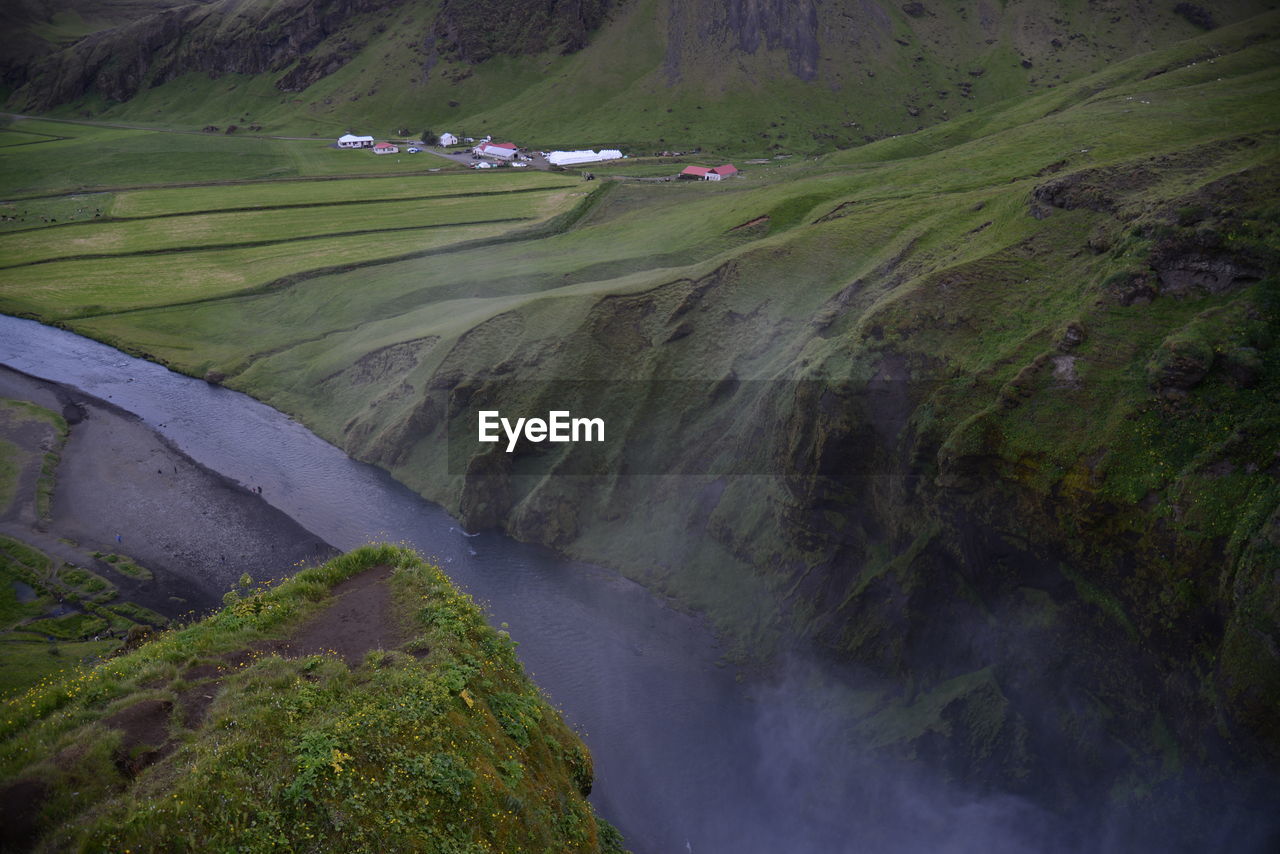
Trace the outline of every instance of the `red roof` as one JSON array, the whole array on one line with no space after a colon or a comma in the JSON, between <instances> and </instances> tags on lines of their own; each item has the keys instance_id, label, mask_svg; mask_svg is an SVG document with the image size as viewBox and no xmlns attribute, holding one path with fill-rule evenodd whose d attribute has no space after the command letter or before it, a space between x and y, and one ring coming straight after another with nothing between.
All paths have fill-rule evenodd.
<instances>
[{"instance_id":1,"label":"red roof","mask_svg":"<svg viewBox=\"0 0 1280 854\"><path fill-rule=\"evenodd\" d=\"M373 147L376 149L386 149L395 148L395 146L386 142L382 142L377 144Z\"/></svg>"},{"instance_id":2,"label":"red roof","mask_svg":"<svg viewBox=\"0 0 1280 854\"><path fill-rule=\"evenodd\" d=\"M703 177L711 170L707 167L693 166L688 166L679 174L686 175L690 175L698 177Z\"/></svg>"},{"instance_id":3,"label":"red roof","mask_svg":"<svg viewBox=\"0 0 1280 854\"><path fill-rule=\"evenodd\" d=\"M725 164L711 169L710 171L722 176L735 174L739 171L731 164Z\"/></svg>"},{"instance_id":4,"label":"red roof","mask_svg":"<svg viewBox=\"0 0 1280 854\"><path fill-rule=\"evenodd\" d=\"M517 149L517 145L513 143L500 143L488 142L485 147L506 149L513 150Z\"/></svg>"}]
</instances>

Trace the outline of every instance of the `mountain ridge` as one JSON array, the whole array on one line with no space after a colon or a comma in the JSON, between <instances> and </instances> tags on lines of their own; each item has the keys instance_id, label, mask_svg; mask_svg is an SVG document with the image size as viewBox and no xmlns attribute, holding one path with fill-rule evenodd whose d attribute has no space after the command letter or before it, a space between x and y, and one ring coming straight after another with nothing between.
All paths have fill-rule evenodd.
<instances>
[{"instance_id":1,"label":"mountain ridge","mask_svg":"<svg viewBox=\"0 0 1280 854\"><path fill-rule=\"evenodd\" d=\"M1120 58L1201 32L1204 19L1146 0L1107 0L1080 11L1032 0L954 8L933 4L851 0L829 3L741 0L699 2L567 0L537 7L511 1L479 8L451 1L421 4L397 0L325 0L320 4L219 1L161 9L112 29L93 31L68 46L10 69L12 110L138 119L195 127L252 121L270 128L315 131L369 125L385 133L422 124L514 136L538 146L577 139L649 147L705 147L768 153L830 150L937 124L986 104L1056 86ZM1266 3L1238 0L1216 8L1212 24L1228 23L1265 9ZM215 92L236 91L230 102Z\"/></svg>"}]
</instances>

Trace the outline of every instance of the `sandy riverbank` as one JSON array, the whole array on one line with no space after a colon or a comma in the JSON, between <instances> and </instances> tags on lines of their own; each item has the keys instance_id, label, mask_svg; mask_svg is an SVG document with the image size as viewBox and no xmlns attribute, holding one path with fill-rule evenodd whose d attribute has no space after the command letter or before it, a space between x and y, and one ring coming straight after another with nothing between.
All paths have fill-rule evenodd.
<instances>
[{"instance_id":1,"label":"sandy riverbank","mask_svg":"<svg viewBox=\"0 0 1280 854\"><path fill-rule=\"evenodd\" d=\"M194 462L140 420L106 402L72 389L0 367L0 397L27 401L63 414L72 426L57 469L50 519L42 523L15 507L0 519L0 532L25 541L55 557L93 569L92 551L126 554L154 572L156 579L121 588L123 597L170 616L211 607L246 571L256 580L291 574L299 562L318 562L336 551L250 490Z\"/></svg>"}]
</instances>

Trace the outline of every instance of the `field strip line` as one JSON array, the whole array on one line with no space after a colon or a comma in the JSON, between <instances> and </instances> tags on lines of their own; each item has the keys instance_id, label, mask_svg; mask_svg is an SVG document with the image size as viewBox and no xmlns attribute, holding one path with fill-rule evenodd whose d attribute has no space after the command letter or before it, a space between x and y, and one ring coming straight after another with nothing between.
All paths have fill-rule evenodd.
<instances>
[{"instance_id":1,"label":"field strip line","mask_svg":"<svg viewBox=\"0 0 1280 854\"><path fill-rule=\"evenodd\" d=\"M246 213L298 209L424 201L440 199L481 198L540 192L562 191L572 185L560 186L536 187L473 193L456 193L376 199L363 199L256 206L217 208L159 214L148 214L137 216L111 216L49 224L23 229L17 229L0 233L0 238L7 234L27 234L51 229L75 226L88 226L112 223L126 223L150 220L232 213Z\"/></svg>"},{"instance_id":2,"label":"field strip line","mask_svg":"<svg viewBox=\"0 0 1280 854\"><path fill-rule=\"evenodd\" d=\"M0 266L0 270L12 270L54 263L158 256L199 252L258 248L288 243L365 235L507 223L529 222L535 217L509 217L495 219L412 226L334 232L260 241L162 248L118 253L97 253L57 257L4 266Z\"/></svg>"},{"instance_id":3,"label":"field strip line","mask_svg":"<svg viewBox=\"0 0 1280 854\"><path fill-rule=\"evenodd\" d=\"M437 173L417 171L400 171L380 173L349 173L337 175L274 177L152 184L112 186L81 186L53 192L7 197L0 200L7 202L28 201L91 193L119 193L173 189L188 189L206 187L226 187L271 184L319 182L417 178L428 180L437 177ZM470 181L495 180L496 176L474 174L466 176ZM463 173L439 173L439 177L462 177Z\"/></svg>"}]
</instances>

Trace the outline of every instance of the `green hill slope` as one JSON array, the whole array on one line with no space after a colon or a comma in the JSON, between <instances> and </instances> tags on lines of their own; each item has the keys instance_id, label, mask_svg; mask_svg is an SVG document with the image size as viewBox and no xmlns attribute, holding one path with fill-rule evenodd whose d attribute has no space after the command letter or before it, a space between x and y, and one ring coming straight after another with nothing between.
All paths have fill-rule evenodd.
<instances>
[{"instance_id":1,"label":"green hill slope","mask_svg":"<svg viewBox=\"0 0 1280 854\"><path fill-rule=\"evenodd\" d=\"M1036 0L966 6L938 3L853 2L671 2L667 0L532 4L504 0L483 5L385 0L327 0L321 3L216 1L168 8L138 17L136 5L122 24L85 35L67 47L53 40L44 55L12 60L10 109L100 117L167 127L257 126L269 131L335 136L352 127L381 135L428 126L476 136L491 133L540 147L621 146L633 152L703 148L736 153L789 153L831 150L954 120L994 102L1048 90L1122 59L1264 11L1267 4L1245 0L1216 4L1211 14L1191 4L1052 3ZM53 23L73 15L54 0L16 24L16 31L52 39Z\"/></svg>"},{"instance_id":2,"label":"green hill slope","mask_svg":"<svg viewBox=\"0 0 1280 854\"><path fill-rule=\"evenodd\" d=\"M0 800L5 844L37 850L224 850L621 851L620 838L586 803L593 774L589 752L523 674L509 637L486 626L476 606L456 591L438 569L395 546L369 546L302 573L276 587L229 598L227 608L201 622L169 632L95 668L46 683L6 702L0 729Z\"/></svg>"}]
</instances>

